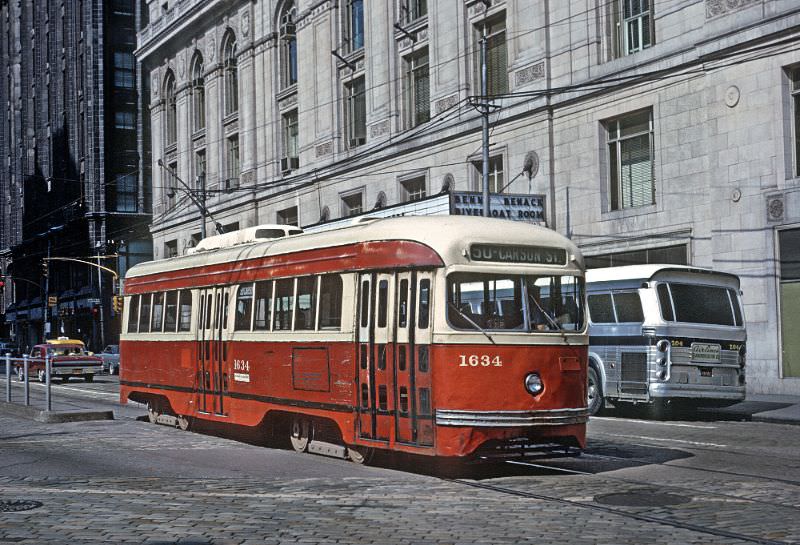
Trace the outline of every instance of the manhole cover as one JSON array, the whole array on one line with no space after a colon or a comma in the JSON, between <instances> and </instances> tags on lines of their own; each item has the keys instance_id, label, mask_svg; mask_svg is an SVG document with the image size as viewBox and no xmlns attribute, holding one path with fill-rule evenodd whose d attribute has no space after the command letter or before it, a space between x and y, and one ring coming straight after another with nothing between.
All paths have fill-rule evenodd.
<instances>
[{"instance_id":1,"label":"manhole cover","mask_svg":"<svg viewBox=\"0 0 800 545\"><path fill-rule=\"evenodd\" d=\"M0 500L0 512L14 512L25 511L35 509L43 505L41 502L29 500Z\"/></svg>"},{"instance_id":2,"label":"manhole cover","mask_svg":"<svg viewBox=\"0 0 800 545\"><path fill-rule=\"evenodd\" d=\"M601 495L594 498L595 502L606 505L621 506L646 507L656 507L680 504L689 502L690 499L677 495L652 491L633 491L629 492L616 493Z\"/></svg>"}]
</instances>

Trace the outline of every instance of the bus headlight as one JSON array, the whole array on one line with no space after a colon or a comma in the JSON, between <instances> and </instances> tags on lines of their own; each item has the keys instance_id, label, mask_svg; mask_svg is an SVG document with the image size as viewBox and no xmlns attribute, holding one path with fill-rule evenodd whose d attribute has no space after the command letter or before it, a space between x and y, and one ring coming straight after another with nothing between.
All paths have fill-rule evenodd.
<instances>
[{"instance_id":1,"label":"bus headlight","mask_svg":"<svg viewBox=\"0 0 800 545\"><path fill-rule=\"evenodd\" d=\"M669 341L665 339L663 339L657 342L656 346L657 350L661 352L666 353L670 345Z\"/></svg>"},{"instance_id":2,"label":"bus headlight","mask_svg":"<svg viewBox=\"0 0 800 545\"><path fill-rule=\"evenodd\" d=\"M541 378L538 373L531 373L526 376L525 381L525 387L527 391L531 394L535 396L542 392L544 387Z\"/></svg>"}]
</instances>

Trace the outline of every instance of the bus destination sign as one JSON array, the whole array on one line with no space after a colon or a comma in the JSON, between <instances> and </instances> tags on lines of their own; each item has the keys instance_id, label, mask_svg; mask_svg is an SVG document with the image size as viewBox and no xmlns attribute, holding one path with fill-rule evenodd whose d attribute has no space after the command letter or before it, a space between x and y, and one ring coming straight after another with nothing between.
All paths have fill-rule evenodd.
<instances>
[{"instance_id":1,"label":"bus destination sign","mask_svg":"<svg viewBox=\"0 0 800 545\"><path fill-rule=\"evenodd\" d=\"M567 261L567 253L565 249L533 246L474 244L470 246L470 256L473 261L491 262L537 264L558 265L565 265Z\"/></svg>"}]
</instances>

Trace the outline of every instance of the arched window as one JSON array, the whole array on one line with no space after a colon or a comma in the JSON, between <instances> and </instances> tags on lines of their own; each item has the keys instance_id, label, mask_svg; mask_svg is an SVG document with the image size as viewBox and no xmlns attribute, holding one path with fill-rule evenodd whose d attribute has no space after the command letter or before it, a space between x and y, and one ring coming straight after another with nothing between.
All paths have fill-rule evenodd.
<instances>
[{"instance_id":1,"label":"arched window","mask_svg":"<svg viewBox=\"0 0 800 545\"><path fill-rule=\"evenodd\" d=\"M191 87L192 89L192 104L193 130L198 131L204 129L206 125L205 106L205 93L204 68L202 55L198 51L193 60L191 73L192 75Z\"/></svg>"},{"instance_id":2,"label":"arched window","mask_svg":"<svg viewBox=\"0 0 800 545\"><path fill-rule=\"evenodd\" d=\"M164 81L164 94L166 106L165 119L165 142L166 146L174 145L177 141L177 114L176 91L175 77L170 70L166 75Z\"/></svg>"},{"instance_id":3,"label":"arched window","mask_svg":"<svg viewBox=\"0 0 800 545\"><path fill-rule=\"evenodd\" d=\"M295 26L296 12L296 8L293 1L288 1L284 5L281 11L279 21L280 50L281 88L284 89L297 83L297 44Z\"/></svg>"},{"instance_id":4,"label":"arched window","mask_svg":"<svg viewBox=\"0 0 800 545\"><path fill-rule=\"evenodd\" d=\"M224 39L223 50L224 84L224 111L226 116L238 112L238 105L239 101L238 92L238 71L236 55L236 40L233 33L229 32Z\"/></svg>"}]
</instances>

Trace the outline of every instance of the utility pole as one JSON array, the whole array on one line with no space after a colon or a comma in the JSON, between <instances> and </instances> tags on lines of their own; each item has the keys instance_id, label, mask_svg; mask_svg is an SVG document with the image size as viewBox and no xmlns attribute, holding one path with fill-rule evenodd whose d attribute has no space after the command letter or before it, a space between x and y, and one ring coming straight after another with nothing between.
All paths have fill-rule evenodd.
<instances>
[{"instance_id":1,"label":"utility pole","mask_svg":"<svg viewBox=\"0 0 800 545\"><path fill-rule=\"evenodd\" d=\"M205 238L206 234L205 217L207 216L214 222L215 228L218 234L223 234L224 230L222 224L216 221L212 214L205 205L206 201L205 176L204 174L199 175L198 178L202 185L199 198L193 193L197 192L173 172L164 165L162 159L158 159L157 163L159 167L181 184L182 188L186 192L190 199L197 207L200 213L201 233L201 237ZM174 194L174 191L170 191Z\"/></svg>"},{"instance_id":2,"label":"utility pole","mask_svg":"<svg viewBox=\"0 0 800 545\"><path fill-rule=\"evenodd\" d=\"M103 292L102 285L102 270L100 269L101 251L102 247L100 242L96 245L97 257L97 271L98 285L99 315L100 337L100 342L99 347L93 347L98 351L102 350L105 345L104 318Z\"/></svg>"},{"instance_id":3,"label":"utility pole","mask_svg":"<svg viewBox=\"0 0 800 545\"><path fill-rule=\"evenodd\" d=\"M48 327L48 318L49 296L49 263L51 251L51 241L48 236L47 262L48 266L44 269L45 271L44 293L43 300L43 333L41 341L43 342L47 339Z\"/></svg>"},{"instance_id":4,"label":"utility pole","mask_svg":"<svg viewBox=\"0 0 800 545\"><path fill-rule=\"evenodd\" d=\"M489 116L488 83L487 50L488 46L487 27L487 16L490 3L488 0L483 0L485 8L484 18L482 28L482 37L480 41L481 71L481 101L480 110L482 118L482 185L483 217L490 217L489 186Z\"/></svg>"}]
</instances>

